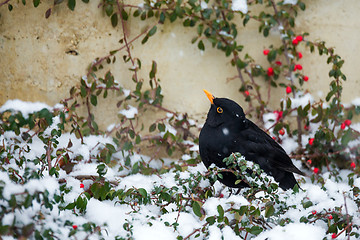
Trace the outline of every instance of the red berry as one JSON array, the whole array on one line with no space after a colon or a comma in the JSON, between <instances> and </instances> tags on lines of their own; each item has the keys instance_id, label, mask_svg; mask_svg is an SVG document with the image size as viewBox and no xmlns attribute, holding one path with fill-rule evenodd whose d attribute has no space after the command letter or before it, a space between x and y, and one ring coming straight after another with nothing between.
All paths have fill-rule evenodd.
<instances>
[{"instance_id":1,"label":"red berry","mask_svg":"<svg viewBox=\"0 0 360 240\"><path fill-rule=\"evenodd\" d=\"M294 71L298 70L302 70L303 68L301 64L296 64L294 67Z\"/></svg>"},{"instance_id":2,"label":"red berry","mask_svg":"<svg viewBox=\"0 0 360 240\"><path fill-rule=\"evenodd\" d=\"M351 120L348 119L344 121L344 122L346 126L350 126L351 124Z\"/></svg>"},{"instance_id":3,"label":"red berry","mask_svg":"<svg viewBox=\"0 0 360 240\"><path fill-rule=\"evenodd\" d=\"M279 111L275 110L274 112L276 115L276 121L278 121L282 118L283 114L283 111Z\"/></svg>"},{"instance_id":4,"label":"red berry","mask_svg":"<svg viewBox=\"0 0 360 240\"><path fill-rule=\"evenodd\" d=\"M265 49L263 52L264 55L268 55L270 51L271 50Z\"/></svg>"},{"instance_id":5,"label":"red berry","mask_svg":"<svg viewBox=\"0 0 360 240\"><path fill-rule=\"evenodd\" d=\"M301 52L298 52L298 57L300 60L303 56Z\"/></svg>"},{"instance_id":6,"label":"red berry","mask_svg":"<svg viewBox=\"0 0 360 240\"><path fill-rule=\"evenodd\" d=\"M345 129L346 126L345 123L341 123L341 129Z\"/></svg>"},{"instance_id":7,"label":"red berry","mask_svg":"<svg viewBox=\"0 0 360 240\"><path fill-rule=\"evenodd\" d=\"M353 162L351 162L350 167L354 169L356 166L357 165Z\"/></svg>"},{"instance_id":8,"label":"red berry","mask_svg":"<svg viewBox=\"0 0 360 240\"><path fill-rule=\"evenodd\" d=\"M274 138L272 139L276 141L276 137L275 136L271 137Z\"/></svg>"},{"instance_id":9,"label":"red berry","mask_svg":"<svg viewBox=\"0 0 360 240\"><path fill-rule=\"evenodd\" d=\"M272 67L269 67L267 71L267 75L269 76L273 76L274 75L274 71Z\"/></svg>"},{"instance_id":10,"label":"red berry","mask_svg":"<svg viewBox=\"0 0 360 240\"><path fill-rule=\"evenodd\" d=\"M309 141L309 145L313 145L314 139L315 138L310 138Z\"/></svg>"},{"instance_id":11,"label":"red berry","mask_svg":"<svg viewBox=\"0 0 360 240\"><path fill-rule=\"evenodd\" d=\"M280 61L276 61L275 64L279 66L283 65L282 64L282 62Z\"/></svg>"},{"instance_id":12,"label":"red berry","mask_svg":"<svg viewBox=\"0 0 360 240\"><path fill-rule=\"evenodd\" d=\"M73 225L72 227L75 231L78 227L77 225Z\"/></svg>"},{"instance_id":13,"label":"red berry","mask_svg":"<svg viewBox=\"0 0 360 240\"><path fill-rule=\"evenodd\" d=\"M286 93L288 94L292 92L292 90L290 86L287 86L286 89Z\"/></svg>"},{"instance_id":14,"label":"red berry","mask_svg":"<svg viewBox=\"0 0 360 240\"><path fill-rule=\"evenodd\" d=\"M285 133L284 129L280 129L279 132L280 135L284 135Z\"/></svg>"},{"instance_id":15,"label":"red berry","mask_svg":"<svg viewBox=\"0 0 360 240\"><path fill-rule=\"evenodd\" d=\"M246 90L244 92L246 96L249 96L249 92L250 91Z\"/></svg>"},{"instance_id":16,"label":"red berry","mask_svg":"<svg viewBox=\"0 0 360 240\"><path fill-rule=\"evenodd\" d=\"M303 39L304 38L300 35L295 38L298 42L301 42Z\"/></svg>"},{"instance_id":17,"label":"red berry","mask_svg":"<svg viewBox=\"0 0 360 240\"><path fill-rule=\"evenodd\" d=\"M318 212L315 210L313 210L312 213L314 215Z\"/></svg>"},{"instance_id":18,"label":"red berry","mask_svg":"<svg viewBox=\"0 0 360 240\"><path fill-rule=\"evenodd\" d=\"M334 218L333 217L332 215L328 215L328 217L326 217L330 220Z\"/></svg>"},{"instance_id":19,"label":"red berry","mask_svg":"<svg viewBox=\"0 0 360 240\"><path fill-rule=\"evenodd\" d=\"M309 77L305 75L304 77L303 75L303 79L306 83L309 79Z\"/></svg>"},{"instance_id":20,"label":"red berry","mask_svg":"<svg viewBox=\"0 0 360 240\"><path fill-rule=\"evenodd\" d=\"M297 45L298 43L298 41L295 37L292 41L293 46L294 45Z\"/></svg>"},{"instance_id":21,"label":"red berry","mask_svg":"<svg viewBox=\"0 0 360 240\"><path fill-rule=\"evenodd\" d=\"M225 195L221 193L219 196L219 198L223 198L224 196Z\"/></svg>"},{"instance_id":22,"label":"red berry","mask_svg":"<svg viewBox=\"0 0 360 240\"><path fill-rule=\"evenodd\" d=\"M313 170L314 173L317 174L318 174L319 170L319 168L315 167Z\"/></svg>"},{"instance_id":23,"label":"red berry","mask_svg":"<svg viewBox=\"0 0 360 240\"><path fill-rule=\"evenodd\" d=\"M304 125L304 130L308 131L310 128L310 126L308 125Z\"/></svg>"},{"instance_id":24,"label":"red berry","mask_svg":"<svg viewBox=\"0 0 360 240\"><path fill-rule=\"evenodd\" d=\"M337 234L335 233L332 234L332 239L333 239L337 238Z\"/></svg>"},{"instance_id":25,"label":"red berry","mask_svg":"<svg viewBox=\"0 0 360 240\"><path fill-rule=\"evenodd\" d=\"M80 183L80 188L84 188L84 184L82 183Z\"/></svg>"},{"instance_id":26,"label":"red berry","mask_svg":"<svg viewBox=\"0 0 360 240\"><path fill-rule=\"evenodd\" d=\"M312 160L310 158L308 161L307 159L307 162L310 166L312 164Z\"/></svg>"}]
</instances>

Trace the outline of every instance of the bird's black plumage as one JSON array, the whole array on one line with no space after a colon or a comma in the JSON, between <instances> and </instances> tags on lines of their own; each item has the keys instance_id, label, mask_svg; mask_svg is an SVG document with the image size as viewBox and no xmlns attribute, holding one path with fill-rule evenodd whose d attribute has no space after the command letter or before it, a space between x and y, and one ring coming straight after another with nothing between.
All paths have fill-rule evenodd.
<instances>
[{"instance_id":1,"label":"bird's black plumage","mask_svg":"<svg viewBox=\"0 0 360 240\"><path fill-rule=\"evenodd\" d=\"M304 175L299 169L294 166L291 160L282 147L267 134L252 122L246 118L242 108L235 102L229 99L223 98L215 98L206 91L205 91L212 103L205 123L200 133L199 140L200 155L203 162L207 168L213 163L217 166L223 168L227 167L223 160L227 156L234 152L238 152L242 154L246 160L255 162L268 174L272 176L278 182L280 187L285 190L294 187L297 183L294 177L293 173ZM232 172L222 172L223 178L218 180L229 187L240 188L247 186L243 181L235 185L237 178Z\"/></svg>"}]
</instances>

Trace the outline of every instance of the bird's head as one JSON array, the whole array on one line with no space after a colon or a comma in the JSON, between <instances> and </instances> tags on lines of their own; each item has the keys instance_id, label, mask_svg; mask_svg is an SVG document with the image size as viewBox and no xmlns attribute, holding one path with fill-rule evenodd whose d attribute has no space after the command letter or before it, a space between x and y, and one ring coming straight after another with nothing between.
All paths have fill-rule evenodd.
<instances>
[{"instance_id":1,"label":"bird's head","mask_svg":"<svg viewBox=\"0 0 360 240\"><path fill-rule=\"evenodd\" d=\"M235 102L229 99L225 98L218 98L214 97L211 93L206 90L204 90L204 91L211 103L211 107L208 113L206 122L211 126L214 127L218 126L222 124L230 125L233 124L237 124L241 121L245 120L245 115L243 110L241 106L240 106Z\"/></svg>"}]
</instances>

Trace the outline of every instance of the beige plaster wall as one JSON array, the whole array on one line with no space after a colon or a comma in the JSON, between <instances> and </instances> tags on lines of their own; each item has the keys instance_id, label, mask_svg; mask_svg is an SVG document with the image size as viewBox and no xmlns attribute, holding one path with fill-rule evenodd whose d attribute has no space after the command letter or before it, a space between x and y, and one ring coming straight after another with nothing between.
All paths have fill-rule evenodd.
<instances>
[{"instance_id":1,"label":"beige plaster wall","mask_svg":"<svg viewBox=\"0 0 360 240\"><path fill-rule=\"evenodd\" d=\"M110 51L121 47L119 40L122 36L121 27L113 28L108 17L104 17L102 11L96 8L99 1L91 0L88 5L78 1L74 12L70 11L65 4L57 5L49 19L45 19L44 13L52 5L46 1L41 3L38 8L34 8L30 2L27 6L13 2L14 8L12 12L8 11L6 6L0 7L0 106L7 100L16 98L28 101L42 101L52 105L67 97L71 86L78 84L81 76L86 74L86 69L95 58L105 56ZM158 74L163 90L165 107L182 112L187 111L194 117L202 121L209 107L209 103L202 91L204 87L217 96L226 96L246 105L238 92L240 80L226 81L237 74L230 65L229 60L219 51L213 49L206 43L206 51L202 53L190 41L196 33L191 29L183 28L180 22L176 24L166 24L158 29L158 33L143 46L139 41L135 42L132 54L142 60L143 68L140 74L146 80L153 59L158 63ZM348 78L344 86L344 102L348 103L360 94L358 67L360 51L358 45L360 36L358 14L360 7L360 0L320 0L314 1L306 0L307 11L299 13L296 24L299 32L305 31L310 33L310 39L315 40L320 39L326 41L328 46L335 46L337 53L345 59L344 71ZM315 54L308 54L303 48L304 58L300 61L310 79L305 87L317 94L320 89L325 94L328 90L329 79L327 74L329 70L326 59ZM244 53L249 53L261 63L266 63L261 51L272 43L278 44L279 38L275 33L265 39L259 35L256 23L252 23L242 31L239 31L239 41L246 46ZM120 61L123 53L119 52L117 63L109 66L116 78L126 87L132 88L131 76L127 68L131 66ZM115 99L100 103L98 110L104 127L116 120ZM140 33L146 23L131 19L127 25L130 34L129 39ZM278 106L278 100L284 96L284 89L273 91L274 106ZM68 54L68 50L75 50L79 55Z\"/></svg>"}]
</instances>

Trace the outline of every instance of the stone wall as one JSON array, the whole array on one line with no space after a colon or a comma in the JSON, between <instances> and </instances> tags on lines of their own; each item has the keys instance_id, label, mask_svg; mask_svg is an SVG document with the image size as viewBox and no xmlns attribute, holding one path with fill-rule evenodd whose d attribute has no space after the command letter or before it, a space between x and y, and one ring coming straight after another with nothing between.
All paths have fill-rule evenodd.
<instances>
[{"instance_id":1,"label":"stone wall","mask_svg":"<svg viewBox=\"0 0 360 240\"><path fill-rule=\"evenodd\" d=\"M30 0L25 7L19 2L12 1L14 8L10 13L5 5L0 8L0 105L9 99L19 99L27 101L41 101L52 105L69 96L70 87L79 84L80 77L86 74L88 66L95 58L104 56L121 46L119 42L123 34L120 27L113 28L109 20L98 7L99 1L91 0L88 4L78 1L74 12L70 11L64 3L56 6L48 20L44 17L46 10L51 6L49 1L42 2L38 8L34 8ZM195 44L191 44L191 40L196 34L193 29L185 28L178 22L174 24L167 23L159 28L156 34L145 45L141 45L141 39L133 43L132 54L142 60L143 67L140 76L146 80L153 60L157 61L158 73L165 97L164 105L172 110L189 113L193 118L202 119L210 106L202 91L204 87L217 96L226 96L246 105L238 91L240 84L239 80L228 80L237 74L223 53L210 47L207 43L205 52L200 52ZM296 23L298 32L310 32L309 40L325 40L328 46L336 46L336 52L346 60L343 71L348 79L344 85L344 102L349 103L360 94L360 77L357 71L360 52L358 45L360 38L358 14L360 7L360 1L356 0L337 1L333 0L306 0L307 11L299 13ZM324 97L330 87L328 73L330 66L326 64L326 58L310 53L304 48L301 63L310 79L305 87L314 93L315 97ZM260 37L256 23L252 23L239 32L239 41L246 47L243 53L248 53L261 63L266 63L261 51L272 43L277 44L280 36L272 34L267 38ZM109 66L115 76L125 87L132 88L131 73L126 69L131 66L122 62L122 53L118 52L118 62ZM104 126L116 120L115 98L101 103L97 110L101 115ZM127 24L130 39L139 34L149 23L130 18ZM273 105L278 107L278 100L285 96L284 89L278 89L273 92Z\"/></svg>"}]
</instances>

